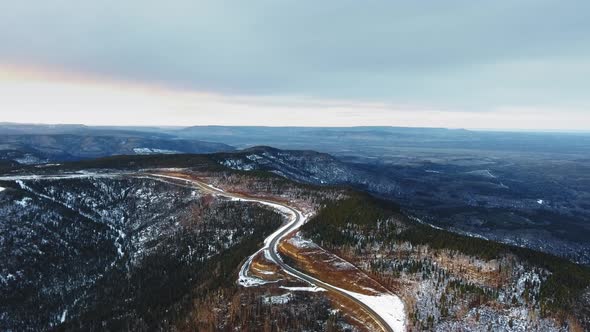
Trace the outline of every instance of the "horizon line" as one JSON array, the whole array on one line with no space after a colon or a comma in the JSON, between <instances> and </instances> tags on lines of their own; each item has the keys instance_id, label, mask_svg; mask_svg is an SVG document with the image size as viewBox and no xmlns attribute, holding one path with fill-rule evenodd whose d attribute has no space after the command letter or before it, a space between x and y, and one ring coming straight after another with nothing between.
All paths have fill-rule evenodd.
<instances>
[{"instance_id":1,"label":"horizon line","mask_svg":"<svg viewBox=\"0 0 590 332\"><path fill-rule=\"evenodd\" d=\"M42 126L79 126L91 128L109 127L120 128L171 128L182 129L204 127L225 127L248 128L318 128L335 129L358 128L389 128L412 129L433 129L460 130L484 132L503 132L526 133L562 133L566 134L571 133L585 133L590 134L590 129L572 129L550 128L540 129L492 128L472 127L474 128L452 127L418 126L372 125L344 126L300 126L268 125L238 125L216 124L190 125L134 125L106 124L63 123L24 122L0 121L0 125L19 125Z\"/></svg>"}]
</instances>

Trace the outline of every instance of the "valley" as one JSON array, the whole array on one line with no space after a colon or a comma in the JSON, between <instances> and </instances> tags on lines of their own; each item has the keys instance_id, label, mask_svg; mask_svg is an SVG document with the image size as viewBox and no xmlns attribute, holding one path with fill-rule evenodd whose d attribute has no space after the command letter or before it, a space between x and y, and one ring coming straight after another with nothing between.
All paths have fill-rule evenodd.
<instances>
[{"instance_id":1,"label":"valley","mask_svg":"<svg viewBox=\"0 0 590 332\"><path fill-rule=\"evenodd\" d=\"M0 1L0 264L0 332L493 332L590 332L590 93L590 19L590 1L267 1L74 1Z\"/></svg>"},{"instance_id":2,"label":"valley","mask_svg":"<svg viewBox=\"0 0 590 332\"><path fill-rule=\"evenodd\" d=\"M287 127L283 128L206 126L202 127L103 127L0 124L0 169L18 168L28 164L41 168L69 161L124 154L133 155L200 153L212 153L208 163L220 164L236 170L272 172L296 181L322 186L345 185L396 202L410 215L428 224L465 235L480 237L554 254L581 264L590 263L590 210L587 202L589 197L590 171L587 155L590 151L588 136L582 133L537 133L487 132L433 128L366 127L338 128L313 128ZM273 147L255 145L272 143ZM178 160L178 164L187 166L186 162Z\"/></svg>"},{"instance_id":3,"label":"valley","mask_svg":"<svg viewBox=\"0 0 590 332\"><path fill-rule=\"evenodd\" d=\"M436 229L411 219L395 204L344 187L301 184L270 172L234 170L219 164L218 155L123 156L37 168L23 167L0 176L2 203L2 253L13 258L3 263L1 292L8 301L0 322L6 331L22 325L32 309L40 313L37 321L28 321L26 326L42 329L76 330L99 325L119 329L147 328L214 331L240 327L245 330L335 330L339 331L483 329L518 331L524 329L555 331L587 328L590 272L586 268L549 255ZM86 259L83 269L70 270L67 266L77 266ZM34 303L43 303L42 310L34 309Z\"/></svg>"},{"instance_id":4,"label":"valley","mask_svg":"<svg viewBox=\"0 0 590 332\"><path fill-rule=\"evenodd\" d=\"M351 292L303 273L286 264L280 256L278 249L279 245L283 239L293 235L308 219L302 212L291 206L278 202L251 198L241 195L226 192L220 189L193 179L188 180L184 177L157 174L153 176L183 181L196 185L203 191L230 198L242 202L256 202L270 207L288 215L288 220L284 226L280 228L264 240L265 246L249 257L240 269L238 283L243 286L247 286L266 283L264 280L249 276L249 272L253 259L259 255L270 258L270 262L278 266L288 274L317 288L321 288L330 292L335 293L337 297L344 297L350 302L359 307L372 319L379 329L386 331L405 331L405 315L401 300L381 286L377 287L382 293L373 290L373 298L388 298L384 301L377 301L369 296ZM382 317L377 311L386 313ZM352 285L345 285L341 287L347 288ZM384 310L383 306L392 307Z\"/></svg>"}]
</instances>

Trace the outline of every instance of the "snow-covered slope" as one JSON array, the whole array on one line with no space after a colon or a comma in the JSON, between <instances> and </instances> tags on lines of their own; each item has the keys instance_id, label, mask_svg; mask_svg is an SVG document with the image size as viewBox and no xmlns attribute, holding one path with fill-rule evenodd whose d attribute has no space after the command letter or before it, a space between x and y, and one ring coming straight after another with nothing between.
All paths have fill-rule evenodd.
<instances>
[{"instance_id":1,"label":"snow-covered slope","mask_svg":"<svg viewBox=\"0 0 590 332\"><path fill-rule=\"evenodd\" d=\"M3 182L0 196L0 278L0 330L46 330L61 324L76 324L90 328L102 320L113 329L115 322L124 321L135 324L155 315L162 315L151 327L165 322L168 309L182 299L198 280L216 276L206 265L219 260L220 255L240 245L254 234L263 233L281 223L279 215L248 203L231 201L204 195L195 188L145 176L77 174L71 177L59 178L24 177Z\"/></svg>"},{"instance_id":2,"label":"snow-covered slope","mask_svg":"<svg viewBox=\"0 0 590 332\"><path fill-rule=\"evenodd\" d=\"M243 150L239 152L217 154L213 156L219 163L232 169L249 171L254 170L265 170L299 182L323 185L332 185L337 184L353 186L382 194L392 194L399 191L399 186L390 179L383 178L347 163L342 162L336 158L328 154L313 151L283 150L263 146Z\"/></svg>"}]
</instances>

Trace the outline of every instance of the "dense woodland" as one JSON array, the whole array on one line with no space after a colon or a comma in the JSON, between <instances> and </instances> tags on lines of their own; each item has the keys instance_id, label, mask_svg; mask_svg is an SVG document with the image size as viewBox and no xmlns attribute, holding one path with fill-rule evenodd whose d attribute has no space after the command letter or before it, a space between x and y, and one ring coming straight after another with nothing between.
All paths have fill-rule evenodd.
<instances>
[{"instance_id":1,"label":"dense woodland","mask_svg":"<svg viewBox=\"0 0 590 332\"><path fill-rule=\"evenodd\" d=\"M303 226L304 234L322 246L357 260L363 265L362 259L367 260L366 270L380 277L387 284L392 284L392 280L401 280L400 276L418 275L417 279L422 280L436 278L435 286L442 288L441 283L445 279L444 285L447 290L437 299L439 312L439 324L448 314L449 292L455 297L470 298L473 305L493 302L512 302L513 298L497 300L503 296L498 288L471 282L461 278L459 274L447 270L440 264L433 264L433 259L402 256L387 258L376 258L376 254L380 255L388 253L399 255L403 247L412 248L408 252L418 252L426 249L432 257L439 254L468 256L474 262L499 262L499 276L506 276L507 272L502 273L502 268L511 270L516 276L518 270L537 270L542 280L536 281L524 279L524 290L521 294L523 298L530 298L533 289L537 288L534 305L543 317L556 317L564 320L573 313L581 324L590 329L589 313L587 303L590 281L590 268L575 264L558 257L523 248L506 245L477 238L464 236L431 227L405 217L396 204L362 194L356 194L344 200L327 203L311 221ZM413 316L419 326L427 329L433 327L434 316L422 317ZM514 299L514 303L521 301L520 297ZM413 314L418 315L415 309Z\"/></svg>"},{"instance_id":2,"label":"dense woodland","mask_svg":"<svg viewBox=\"0 0 590 332\"><path fill-rule=\"evenodd\" d=\"M238 329L248 331L352 330L321 293L293 293L287 300L267 289L243 289L234 284L239 266L282 221L280 214L256 205L226 201L197 193L191 188L149 180L130 177L117 179L4 182L3 200L0 204L2 239L0 249L5 257L15 257L0 264L3 278L0 293L5 298L0 324L2 330L25 328L36 330L147 330L162 329L214 331ZM407 218L396 204L346 189L298 184L269 172L228 170L207 156L156 156L114 157L35 170L48 172L108 168L132 170L159 167L191 167L195 175L206 170L209 183L234 191L289 200L318 213L302 230L306 237L349 260L401 296L408 304L411 326L417 330L458 329L462 318L475 320L485 327L508 326L554 330L573 325L569 317L574 316L584 329L590 329L590 269L554 256L440 230ZM531 322L498 313L498 306L508 311L525 309ZM459 268L447 265L449 261L465 261L466 265ZM35 320L24 321L36 311ZM491 277L481 272L489 268ZM465 307L478 309L464 312ZM405 288L415 294L403 293Z\"/></svg>"},{"instance_id":3,"label":"dense woodland","mask_svg":"<svg viewBox=\"0 0 590 332\"><path fill-rule=\"evenodd\" d=\"M233 287L238 267L247 254L256 250L262 238L272 232L281 223L280 216L266 209L226 205L217 207L223 212L211 227L229 227L233 224L240 224L243 219L249 219L253 221L251 230L246 238L209 259L201 256L208 251L199 251L199 245L206 238L211 245L211 237L187 227L162 240L159 250L145 257L136 268L130 270L123 261L110 273L93 287L94 293L88 304L91 309L63 327L64 330L101 330L105 328L109 330L136 330L169 329L178 324L193 310L203 310L192 306L194 301L205 297L211 292L224 287ZM199 303L208 310L212 309L205 303Z\"/></svg>"},{"instance_id":4,"label":"dense woodland","mask_svg":"<svg viewBox=\"0 0 590 332\"><path fill-rule=\"evenodd\" d=\"M193 188L129 174L112 176L67 179L8 181L1 183L6 188L0 208L1 250L4 256L15 258L0 263L2 275L14 275L0 283L0 292L4 297L0 326L2 330L26 329L37 330L90 330L227 330L261 331L340 330L347 323L332 310L328 299L322 294L299 292L291 294L288 300L272 300L277 295L265 289L246 289L236 285L237 272L244 259L259 248L262 240L279 226L283 217L272 210L255 204L229 201L201 193ZM324 196L333 194L313 190L308 186L289 185L290 181L271 174L248 176L240 171L212 176L237 189L250 190L257 194L305 197L312 205L325 200Z\"/></svg>"},{"instance_id":5,"label":"dense woodland","mask_svg":"<svg viewBox=\"0 0 590 332\"><path fill-rule=\"evenodd\" d=\"M26 328L44 330L65 320L60 329L87 330L150 329L172 325L191 309L192 300L222 286L232 285L235 281L237 268L246 256L257 249L262 239L280 225L283 217L273 211L251 204L226 201L199 195L193 189L141 178L116 177L63 180L30 180L17 184L13 183L4 191L0 209L1 253L6 259L0 263L0 292L3 296L1 330Z\"/></svg>"}]
</instances>

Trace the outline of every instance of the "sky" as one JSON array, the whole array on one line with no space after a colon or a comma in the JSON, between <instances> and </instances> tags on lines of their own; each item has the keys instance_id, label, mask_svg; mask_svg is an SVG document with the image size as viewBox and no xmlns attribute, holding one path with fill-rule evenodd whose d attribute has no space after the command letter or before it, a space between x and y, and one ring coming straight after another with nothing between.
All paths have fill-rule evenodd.
<instances>
[{"instance_id":1,"label":"sky","mask_svg":"<svg viewBox=\"0 0 590 332\"><path fill-rule=\"evenodd\" d=\"M0 122L71 123L110 125L199 125L338 126L377 125L462 128L590 130L590 2L584 0L554 1L545 0L447 1L258 0L244 1L153 0L99 1L60 0L0 0Z\"/></svg>"}]
</instances>

